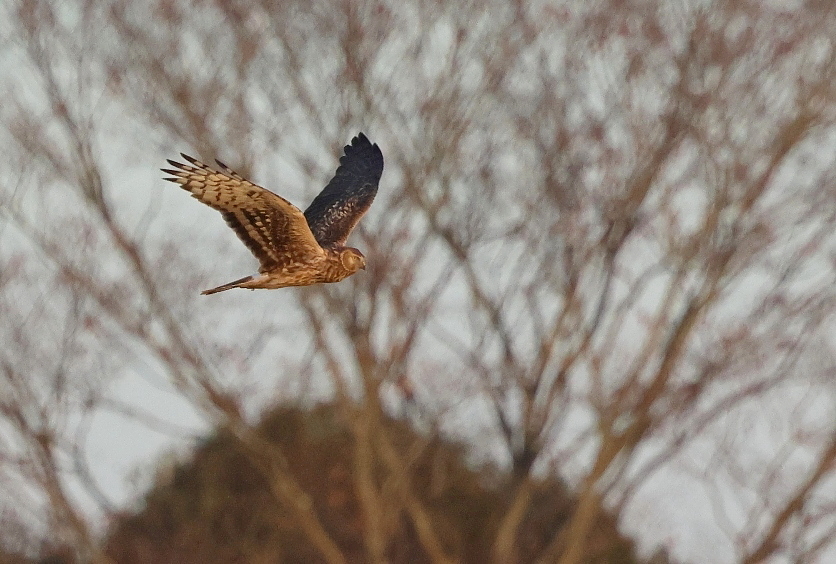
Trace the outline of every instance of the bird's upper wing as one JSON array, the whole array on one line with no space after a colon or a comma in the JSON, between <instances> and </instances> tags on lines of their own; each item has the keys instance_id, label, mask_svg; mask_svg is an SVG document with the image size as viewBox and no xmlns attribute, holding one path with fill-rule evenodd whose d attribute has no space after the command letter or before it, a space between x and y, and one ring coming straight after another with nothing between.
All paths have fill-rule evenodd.
<instances>
[{"instance_id":1,"label":"bird's upper wing","mask_svg":"<svg viewBox=\"0 0 836 564\"><path fill-rule=\"evenodd\" d=\"M226 221L244 243L258 259L261 265L259 270L263 272L297 261L301 261L324 252L316 240L300 210L285 199L245 179L217 160L221 172L214 170L205 164L184 154L180 154L190 165L168 160L177 170L161 169L172 176L165 179L178 184L195 198L221 212Z\"/></svg>"},{"instance_id":2,"label":"bird's upper wing","mask_svg":"<svg viewBox=\"0 0 836 564\"><path fill-rule=\"evenodd\" d=\"M345 149L345 153L333 178L306 210L304 215L317 241L323 246L344 244L350 233L370 206L376 194L384 166L383 155L377 144L372 144L363 133L359 133Z\"/></svg>"}]
</instances>

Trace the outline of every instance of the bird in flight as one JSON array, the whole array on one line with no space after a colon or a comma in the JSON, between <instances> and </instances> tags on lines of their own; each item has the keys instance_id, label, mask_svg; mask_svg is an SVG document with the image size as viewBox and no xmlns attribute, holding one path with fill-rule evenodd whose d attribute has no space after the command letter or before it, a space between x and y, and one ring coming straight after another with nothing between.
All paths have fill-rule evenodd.
<instances>
[{"instance_id":1,"label":"bird in flight","mask_svg":"<svg viewBox=\"0 0 836 564\"><path fill-rule=\"evenodd\" d=\"M345 148L335 175L304 212L280 196L248 181L217 160L218 171L185 154L180 154L189 164L168 160L175 169L161 169L172 176L164 179L178 184L195 198L220 212L228 224L260 262L259 273L202 292L205 296L233 288L268 289L338 282L366 267L365 257L358 249L344 245L348 236L370 206L376 194L384 166L383 155L377 144L373 144L360 132Z\"/></svg>"}]
</instances>

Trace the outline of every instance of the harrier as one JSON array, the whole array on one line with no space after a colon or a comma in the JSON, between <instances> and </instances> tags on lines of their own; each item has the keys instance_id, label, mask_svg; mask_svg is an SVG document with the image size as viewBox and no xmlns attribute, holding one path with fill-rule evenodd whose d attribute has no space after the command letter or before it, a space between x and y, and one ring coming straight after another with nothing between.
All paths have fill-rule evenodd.
<instances>
[{"instance_id":1,"label":"harrier","mask_svg":"<svg viewBox=\"0 0 836 564\"><path fill-rule=\"evenodd\" d=\"M172 176L165 179L178 184L195 198L219 211L238 236L260 262L259 275L248 276L202 292L205 296L233 288L268 289L338 282L366 267L365 257L357 248L344 246L348 236L370 206L376 194L384 165L383 156L377 144L373 144L360 132L345 148L335 175L303 214L298 208L280 196L245 179L217 160L219 172L192 157L180 154L190 165L168 160L177 170L161 169Z\"/></svg>"}]
</instances>

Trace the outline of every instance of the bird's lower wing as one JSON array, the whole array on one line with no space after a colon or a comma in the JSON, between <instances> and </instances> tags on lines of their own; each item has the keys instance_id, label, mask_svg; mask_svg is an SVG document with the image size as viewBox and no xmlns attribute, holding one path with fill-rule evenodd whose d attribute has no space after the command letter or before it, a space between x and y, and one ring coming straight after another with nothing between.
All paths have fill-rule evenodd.
<instances>
[{"instance_id":1,"label":"bird's lower wing","mask_svg":"<svg viewBox=\"0 0 836 564\"><path fill-rule=\"evenodd\" d=\"M182 155L191 164L187 165L174 161L167 161L177 169L162 169L173 176L167 179L178 184L195 198L221 212L225 220L261 263L260 271L264 272L295 261L305 260L324 252L314 237L302 212L287 200L267 190L248 181L219 163L225 170L221 172L216 171L196 159Z\"/></svg>"}]
</instances>

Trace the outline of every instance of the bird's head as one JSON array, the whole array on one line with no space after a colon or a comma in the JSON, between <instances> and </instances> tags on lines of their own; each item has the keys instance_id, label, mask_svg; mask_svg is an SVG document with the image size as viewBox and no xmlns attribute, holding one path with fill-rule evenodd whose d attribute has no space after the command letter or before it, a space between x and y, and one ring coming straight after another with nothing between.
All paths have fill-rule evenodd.
<instances>
[{"instance_id":1,"label":"bird's head","mask_svg":"<svg viewBox=\"0 0 836 564\"><path fill-rule=\"evenodd\" d=\"M366 263L364 255L357 249L349 247L341 251L340 255L340 259L343 266L347 270L353 273L361 269L366 270Z\"/></svg>"}]
</instances>

